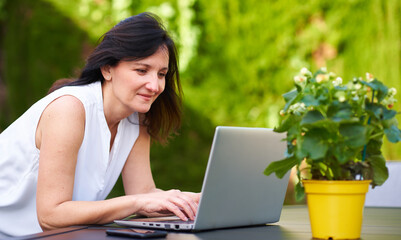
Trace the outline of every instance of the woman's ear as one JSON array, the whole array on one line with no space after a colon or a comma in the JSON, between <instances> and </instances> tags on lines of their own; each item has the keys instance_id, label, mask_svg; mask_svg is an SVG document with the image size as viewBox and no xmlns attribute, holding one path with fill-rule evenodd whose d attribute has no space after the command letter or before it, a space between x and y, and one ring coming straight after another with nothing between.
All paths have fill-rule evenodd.
<instances>
[{"instance_id":1,"label":"woman's ear","mask_svg":"<svg viewBox=\"0 0 401 240\"><path fill-rule=\"evenodd\" d=\"M104 79L107 81L111 80L112 76L111 78L111 66L109 65L104 65L106 66L102 66L100 69Z\"/></svg>"}]
</instances>

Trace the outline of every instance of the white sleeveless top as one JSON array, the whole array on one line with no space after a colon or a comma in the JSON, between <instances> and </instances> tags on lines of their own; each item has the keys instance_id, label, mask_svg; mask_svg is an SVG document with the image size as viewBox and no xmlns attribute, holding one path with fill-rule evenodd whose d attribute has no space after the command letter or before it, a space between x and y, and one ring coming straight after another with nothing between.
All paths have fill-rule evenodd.
<instances>
[{"instance_id":1,"label":"white sleeveless top","mask_svg":"<svg viewBox=\"0 0 401 240\"><path fill-rule=\"evenodd\" d=\"M35 134L40 117L47 105L57 98L64 95L73 95L82 102L85 109L85 132L82 144L79 150L76 167L73 194L73 200L80 201L91 201L104 200L110 192L119 176L127 158L139 134L138 114L134 113L127 118L120 121L117 132L111 151L109 151L111 135L106 122L103 107L102 91L100 81L88 85L63 87L48 95L36 103L4 131L0 135L0 232L16 236L36 233L42 231L37 220L36 205L36 190L39 160L39 152L35 144Z\"/></svg>"}]
</instances>

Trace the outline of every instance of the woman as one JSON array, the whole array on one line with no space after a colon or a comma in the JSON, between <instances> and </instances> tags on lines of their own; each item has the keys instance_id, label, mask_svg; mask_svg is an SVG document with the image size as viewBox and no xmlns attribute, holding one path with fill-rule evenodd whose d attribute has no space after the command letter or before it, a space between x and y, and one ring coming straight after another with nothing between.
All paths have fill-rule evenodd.
<instances>
[{"instance_id":1,"label":"woman","mask_svg":"<svg viewBox=\"0 0 401 240\"><path fill-rule=\"evenodd\" d=\"M105 224L128 216L135 213L150 216L174 214L183 220L194 219L200 195L195 193L181 192L177 190L163 191L156 188L152 177L149 160L150 139L162 142L166 140L170 133L178 128L180 121L181 90L178 71L175 45L156 17L148 13L143 13L129 18L121 22L104 35L103 40L89 57L87 63L78 79L54 91L36 103L0 135L0 232L12 235L21 235L30 234L46 230L81 224ZM121 171L126 195L112 199L104 200L111 190Z\"/></svg>"}]
</instances>

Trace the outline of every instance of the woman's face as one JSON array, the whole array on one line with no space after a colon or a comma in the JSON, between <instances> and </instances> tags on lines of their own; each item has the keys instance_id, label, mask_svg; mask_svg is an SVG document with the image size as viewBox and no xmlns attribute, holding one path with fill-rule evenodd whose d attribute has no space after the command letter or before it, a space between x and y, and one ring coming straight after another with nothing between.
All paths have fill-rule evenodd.
<instances>
[{"instance_id":1,"label":"woman's face","mask_svg":"<svg viewBox=\"0 0 401 240\"><path fill-rule=\"evenodd\" d=\"M152 104L163 91L165 87L165 77L168 71L169 57L167 48L161 47L156 53L144 59L131 61L120 61L115 67L106 67L102 68L102 73L105 79L105 83L111 85L112 98L113 108L121 106L124 111L145 113L148 112Z\"/></svg>"}]
</instances>

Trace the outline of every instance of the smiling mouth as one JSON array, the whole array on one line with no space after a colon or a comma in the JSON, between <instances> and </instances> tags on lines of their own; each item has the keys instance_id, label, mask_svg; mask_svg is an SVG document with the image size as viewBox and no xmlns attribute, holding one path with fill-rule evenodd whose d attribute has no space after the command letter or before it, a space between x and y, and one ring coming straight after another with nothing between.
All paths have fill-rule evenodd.
<instances>
[{"instance_id":1,"label":"smiling mouth","mask_svg":"<svg viewBox=\"0 0 401 240\"><path fill-rule=\"evenodd\" d=\"M149 101L153 99L153 95L145 94L137 94L144 99L144 100Z\"/></svg>"}]
</instances>

